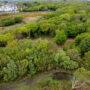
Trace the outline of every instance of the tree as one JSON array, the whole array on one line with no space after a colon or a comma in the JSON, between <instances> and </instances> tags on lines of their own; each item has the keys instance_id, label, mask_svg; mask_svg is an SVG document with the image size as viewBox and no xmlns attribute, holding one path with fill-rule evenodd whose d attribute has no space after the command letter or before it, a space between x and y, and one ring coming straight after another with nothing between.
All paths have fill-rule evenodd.
<instances>
[{"instance_id":1,"label":"tree","mask_svg":"<svg viewBox=\"0 0 90 90\"><path fill-rule=\"evenodd\" d=\"M55 24L47 23L43 22L45 23L40 24L40 27L41 33L48 35L54 36L56 27Z\"/></svg>"},{"instance_id":2,"label":"tree","mask_svg":"<svg viewBox=\"0 0 90 90\"><path fill-rule=\"evenodd\" d=\"M28 35L32 37L37 37L38 33L39 32L37 23L29 23L24 26L28 29L28 32L29 30Z\"/></svg>"},{"instance_id":3,"label":"tree","mask_svg":"<svg viewBox=\"0 0 90 90\"><path fill-rule=\"evenodd\" d=\"M12 60L10 60L6 67L3 68L3 72L4 76L3 74L3 80L6 81L12 80L16 79L17 75L17 67L14 61Z\"/></svg>"},{"instance_id":4,"label":"tree","mask_svg":"<svg viewBox=\"0 0 90 90\"><path fill-rule=\"evenodd\" d=\"M80 62L78 60L80 59L80 55L81 55L79 51L78 50L74 48L75 49L68 49L66 53L67 53L67 55L71 58L69 59L74 60L78 62Z\"/></svg>"},{"instance_id":5,"label":"tree","mask_svg":"<svg viewBox=\"0 0 90 90\"><path fill-rule=\"evenodd\" d=\"M86 52L83 59L85 59L83 61L84 67L87 67L85 68L90 69L90 62L89 64L90 60L90 51L89 51L87 52Z\"/></svg>"},{"instance_id":6,"label":"tree","mask_svg":"<svg viewBox=\"0 0 90 90\"><path fill-rule=\"evenodd\" d=\"M76 44L79 45L84 38L89 37L90 37L90 33L83 33L78 35L77 35L75 39Z\"/></svg>"},{"instance_id":7,"label":"tree","mask_svg":"<svg viewBox=\"0 0 90 90\"><path fill-rule=\"evenodd\" d=\"M56 54L55 52L55 55L54 60L56 64L57 62L57 65L65 69L74 69L78 67L78 64L74 61L70 60L69 56L67 56L64 50L58 50Z\"/></svg>"},{"instance_id":8,"label":"tree","mask_svg":"<svg viewBox=\"0 0 90 90\"><path fill-rule=\"evenodd\" d=\"M13 40L14 36L10 33L5 34L1 35L0 36L0 47L6 47L8 41Z\"/></svg>"},{"instance_id":9,"label":"tree","mask_svg":"<svg viewBox=\"0 0 90 90\"><path fill-rule=\"evenodd\" d=\"M79 47L80 47L82 53L84 53L90 51L90 37L88 37L84 38L81 42Z\"/></svg>"},{"instance_id":10,"label":"tree","mask_svg":"<svg viewBox=\"0 0 90 90\"><path fill-rule=\"evenodd\" d=\"M54 39L57 44L62 44L66 41L67 37L64 31L63 30L59 31L61 30L56 30L56 37L55 35Z\"/></svg>"},{"instance_id":11,"label":"tree","mask_svg":"<svg viewBox=\"0 0 90 90\"><path fill-rule=\"evenodd\" d=\"M75 21L73 25L71 22L68 26L68 30L67 30L69 38L70 37L74 37L78 35L79 34L79 30L77 28L77 24L76 26Z\"/></svg>"},{"instance_id":12,"label":"tree","mask_svg":"<svg viewBox=\"0 0 90 90\"><path fill-rule=\"evenodd\" d=\"M37 72L36 69L35 65L34 64L30 58L29 61L28 68L29 68L28 72L32 75L33 75Z\"/></svg>"},{"instance_id":13,"label":"tree","mask_svg":"<svg viewBox=\"0 0 90 90\"><path fill-rule=\"evenodd\" d=\"M19 77L21 77L27 73L28 62L29 61L25 59L19 62L21 63L18 63L18 73Z\"/></svg>"}]
</instances>

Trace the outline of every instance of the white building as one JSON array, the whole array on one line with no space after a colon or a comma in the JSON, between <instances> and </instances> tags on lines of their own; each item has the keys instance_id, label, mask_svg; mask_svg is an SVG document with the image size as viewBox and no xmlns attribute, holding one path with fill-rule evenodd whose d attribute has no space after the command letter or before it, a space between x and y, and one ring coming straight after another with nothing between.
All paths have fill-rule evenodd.
<instances>
[{"instance_id":1,"label":"white building","mask_svg":"<svg viewBox=\"0 0 90 90\"><path fill-rule=\"evenodd\" d=\"M13 12L17 12L18 10L18 9L17 5L13 4L4 4L6 5L1 5L0 8L0 12L8 11L7 12L9 11Z\"/></svg>"}]
</instances>

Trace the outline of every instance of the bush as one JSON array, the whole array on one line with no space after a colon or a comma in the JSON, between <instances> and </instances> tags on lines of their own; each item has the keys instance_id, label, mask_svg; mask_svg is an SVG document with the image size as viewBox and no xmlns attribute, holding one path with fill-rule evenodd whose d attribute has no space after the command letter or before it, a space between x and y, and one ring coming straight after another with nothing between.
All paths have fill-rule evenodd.
<instances>
[{"instance_id":1,"label":"bush","mask_svg":"<svg viewBox=\"0 0 90 90\"><path fill-rule=\"evenodd\" d=\"M87 32L90 32L90 20L89 17L85 23L86 29Z\"/></svg>"},{"instance_id":2,"label":"bush","mask_svg":"<svg viewBox=\"0 0 90 90\"><path fill-rule=\"evenodd\" d=\"M6 34L0 35L0 47L5 47L7 44L7 42L13 40L14 36L12 34L8 33Z\"/></svg>"},{"instance_id":3,"label":"bush","mask_svg":"<svg viewBox=\"0 0 90 90\"><path fill-rule=\"evenodd\" d=\"M23 21L21 20L24 18L20 17L16 17L14 18L15 22L15 23L19 23Z\"/></svg>"},{"instance_id":4,"label":"bush","mask_svg":"<svg viewBox=\"0 0 90 90\"><path fill-rule=\"evenodd\" d=\"M3 68L3 74L4 72L3 80L6 81L12 80L16 79L17 75L17 67L14 61L12 60L10 60L6 67Z\"/></svg>"},{"instance_id":5,"label":"bush","mask_svg":"<svg viewBox=\"0 0 90 90\"><path fill-rule=\"evenodd\" d=\"M83 59L84 59L83 62L85 68L90 69L90 62L89 64L90 60L90 51L89 51L87 52L86 52Z\"/></svg>"},{"instance_id":6,"label":"bush","mask_svg":"<svg viewBox=\"0 0 90 90\"><path fill-rule=\"evenodd\" d=\"M55 55L54 59L55 61L58 65L59 66L65 69L74 69L78 67L78 64L74 61L70 60L69 56L66 55L65 51L61 50L58 50L56 54Z\"/></svg>"},{"instance_id":7,"label":"bush","mask_svg":"<svg viewBox=\"0 0 90 90\"><path fill-rule=\"evenodd\" d=\"M72 21L74 22L70 22L68 25L68 30L67 30L69 38L70 37L74 37L81 33L85 32L86 30L84 23L83 23L79 21Z\"/></svg>"},{"instance_id":8,"label":"bush","mask_svg":"<svg viewBox=\"0 0 90 90\"><path fill-rule=\"evenodd\" d=\"M31 2L34 4L28 3L23 3L25 11L40 11L51 10L56 12L49 13L43 17L41 17L38 21L31 23L29 23L13 31L9 30L10 31L6 30L0 34L0 78L1 82L4 81L9 81L17 79L20 79L25 76L29 74L31 76L36 74L39 72L43 72L49 70L63 68L61 69L73 70L78 68L80 64L80 67L83 66L89 69L90 65L89 63L90 57L90 35L89 31L90 23L89 17L90 13L89 11L90 11L89 7L86 5L84 6L80 4L81 5L77 5L77 3L68 5L68 3L55 5L54 4L50 2L50 4L45 3L35 3ZM8 17L10 18L0 19L1 22L0 23L1 26L10 25L21 22L23 18L19 17ZM47 38L46 39L46 35L50 37L50 36L54 37L56 44L55 43ZM63 50L58 48L60 48L57 44L59 44L63 44L65 41L64 48L63 46L61 47L65 49ZM34 39L40 36L45 36L43 40ZM23 39L26 38L31 38L34 40L32 41L29 39ZM58 11L54 11L59 7L61 8L57 10ZM67 36L70 37L72 37L67 40ZM75 41L73 37L77 37L75 39ZM81 50L81 53L78 51ZM50 81L51 85L52 84L51 82L53 81Z\"/></svg>"},{"instance_id":9,"label":"bush","mask_svg":"<svg viewBox=\"0 0 90 90\"><path fill-rule=\"evenodd\" d=\"M39 31L38 28L39 28L37 24L38 23L30 23L24 26L27 28L28 32L27 32L29 36L30 38L30 36L33 37L37 37L39 35Z\"/></svg>"},{"instance_id":10,"label":"bush","mask_svg":"<svg viewBox=\"0 0 90 90\"><path fill-rule=\"evenodd\" d=\"M22 17L7 17L9 18L4 18L0 19L0 26L2 27L3 26L7 26L14 25L14 24L22 22Z\"/></svg>"},{"instance_id":11,"label":"bush","mask_svg":"<svg viewBox=\"0 0 90 90\"><path fill-rule=\"evenodd\" d=\"M36 5L38 6L26 7L22 9L23 12L27 12L40 11L48 11L48 8L46 6L42 5Z\"/></svg>"},{"instance_id":12,"label":"bush","mask_svg":"<svg viewBox=\"0 0 90 90\"><path fill-rule=\"evenodd\" d=\"M75 22L71 23L68 25L68 30L67 30L69 38L70 37L74 37L78 35L79 33L78 28L77 30L77 26Z\"/></svg>"},{"instance_id":13,"label":"bush","mask_svg":"<svg viewBox=\"0 0 90 90\"><path fill-rule=\"evenodd\" d=\"M56 31L56 37L55 35L54 39L57 44L62 44L66 41L67 37L64 31L62 30L63 31L57 30Z\"/></svg>"},{"instance_id":14,"label":"bush","mask_svg":"<svg viewBox=\"0 0 90 90\"><path fill-rule=\"evenodd\" d=\"M57 4L58 5L51 4L47 4L46 6L46 3L42 4L40 3L36 5L34 4L30 5L32 6L28 5L28 7L24 6L26 7L23 7L22 11L25 12L40 11L55 11L58 7L59 9L59 5Z\"/></svg>"},{"instance_id":15,"label":"bush","mask_svg":"<svg viewBox=\"0 0 90 90\"><path fill-rule=\"evenodd\" d=\"M64 20L70 21L71 17L70 14L66 13L67 14L63 14L59 17L62 18Z\"/></svg>"},{"instance_id":16,"label":"bush","mask_svg":"<svg viewBox=\"0 0 90 90\"><path fill-rule=\"evenodd\" d=\"M68 42L65 44L64 45L63 49L66 50L76 48L76 46L75 42Z\"/></svg>"},{"instance_id":17,"label":"bush","mask_svg":"<svg viewBox=\"0 0 90 90\"><path fill-rule=\"evenodd\" d=\"M76 49L70 49L68 50L67 51L67 55L71 58L69 59L75 60L79 59L77 58L80 57L80 52Z\"/></svg>"},{"instance_id":18,"label":"bush","mask_svg":"<svg viewBox=\"0 0 90 90\"><path fill-rule=\"evenodd\" d=\"M90 33L83 33L79 35L75 38L75 41L78 46L84 38L89 37L90 37Z\"/></svg>"},{"instance_id":19,"label":"bush","mask_svg":"<svg viewBox=\"0 0 90 90\"><path fill-rule=\"evenodd\" d=\"M84 38L81 42L79 46L81 50L82 54L83 53L90 51L90 37L85 37L87 38Z\"/></svg>"},{"instance_id":20,"label":"bush","mask_svg":"<svg viewBox=\"0 0 90 90\"><path fill-rule=\"evenodd\" d=\"M64 30L67 35L68 25L67 27L67 22L66 21L62 21L58 26L59 29Z\"/></svg>"},{"instance_id":21,"label":"bush","mask_svg":"<svg viewBox=\"0 0 90 90\"><path fill-rule=\"evenodd\" d=\"M40 32L39 34L38 25L35 23L29 23L24 26L20 28L17 28L14 32L16 35L15 39L16 38L17 39L21 39L27 37L35 37L39 36Z\"/></svg>"},{"instance_id":22,"label":"bush","mask_svg":"<svg viewBox=\"0 0 90 90\"><path fill-rule=\"evenodd\" d=\"M55 35L55 31L56 27L55 24L46 23L42 23L41 25L40 23L40 30L42 34L53 36Z\"/></svg>"},{"instance_id":23,"label":"bush","mask_svg":"<svg viewBox=\"0 0 90 90\"><path fill-rule=\"evenodd\" d=\"M28 65L29 64L27 59L23 59L25 60L21 60L21 61L17 63L18 70L18 74L20 78L21 77L27 73L27 69Z\"/></svg>"}]
</instances>

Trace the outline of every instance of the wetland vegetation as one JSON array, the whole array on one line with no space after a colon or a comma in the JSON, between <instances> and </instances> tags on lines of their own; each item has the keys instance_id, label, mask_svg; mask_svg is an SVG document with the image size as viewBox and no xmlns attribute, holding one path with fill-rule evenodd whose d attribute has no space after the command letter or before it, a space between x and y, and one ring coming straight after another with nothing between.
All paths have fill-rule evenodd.
<instances>
[{"instance_id":1,"label":"wetland vegetation","mask_svg":"<svg viewBox=\"0 0 90 90\"><path fill-rule=\"evenodd\" d=\"M57 2L47 3L43 1L41 2L37 1L39 2L22 3L18 3L20 4L20 8L23 7L22 11L14 14L13 12L10 17L10 13L1 13L0 16L0 47L0 90L90 90L90 5L87 4L87 2ZM29 79L24 79L26 77ZM9 83L11 84L6 84Z\"/></svg>"}]
</instances>

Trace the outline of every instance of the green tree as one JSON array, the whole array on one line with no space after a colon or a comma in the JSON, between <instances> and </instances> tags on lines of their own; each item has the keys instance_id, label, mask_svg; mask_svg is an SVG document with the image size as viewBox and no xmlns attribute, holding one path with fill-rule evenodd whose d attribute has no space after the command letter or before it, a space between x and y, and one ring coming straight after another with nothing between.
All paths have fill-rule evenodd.
<instances>
[{"instance_id":1,"label":"green tree","mask_svg":"<svg viewBox=\"0 0 90 90\"><path fill-rule=\"evenodd\" d=\"M76 26L75 21L73 25L71 22L68 26L68 30L67 30L69 38L70 37L74 37L78 35L79 34L79 30L77 28L77 24Z\"/></svg>"},{"instance_id":2,"label":"green tree","mask_svg":"<svg viewBox=\"0 0 90 90\"><path fill-rule=\"evenodd\" d=\"M83 59L85 60L83 60L84 68L85 66L88 70L90 67L90 62L89 64L90 60L90 51L89 51L87 52L86 52Z\"/></svg>"},{"instance_id":3,"label":"green tree","mask_svg":"<svg viewBox=\"0 0 90 90\"><path fill-rule=\"evenodd\" d=\"M55 24L45 23L45 22L41 24L40 25L41 33L48 35L54 36L56 27Z\"/></svg>"},{"instance_id":4,"label":"green tree","mask_svg":"<svg viewBox=\"0 0 90 90\"><path fill-rule=\"evenodd\" d=\"M90 37L90 33L83 33L78 35L77 35L75 39L76 44L79 45L84 38L89 37Z\"/></svg>"},{"instance_id":5,"label":"green tree","mask_svg":"<svg viewBox=\"0 0 90 90\"><path fill-rule=\"evenodd\" d=\"M62 44L66 41L67 37L64 31L63 30L59 31L61 30L56 30L56 37L55 35L54 39L57 44Z\"/></svg>"},{"instance_id":6,"label":"green tree","mask_svg":"<svg viewBox=\"0 0 90 90\"><path fill-rule=\"evenodd\" d=\"M90 37L87 37L85 38L81 41L79 48L80 47L82 53L90 51Z\"/></svg>"},{"instance_id":7,"label":"green tree","mask_svg":"<svg viewBox=\"0 0 90 90\"><path fill-rule=\"evenodd\" d=\"M56 54L55 55L54 60L56 64L57 62L57 65L65 69L74 69L78 67L78 64L74 61L70 60L69 56L67 56L64 50L58 50Z\"/></svg>"},{"instance_id":8,"label":"green tree","mask_svg":"<svg viewBox=\"0 0 90 90\"><path fill-rule=\"evenodd\" d=\"M10 60L6 67L3 68L3 74L4 72L3 79L5 81L7 81L16 79L17 75L17 67L14 61L12 60Z\"/></svg>"},{"instance_id":9,"label":"green tree","mask_svg":"<svg viewBox=\"0 0 90 90\"><path fill-rule=\"evenodd\" d=\"M18 73L19 77L21 77L27 73L28 62L29 61L25 59L19 62L21 63L18 63Z\"/></svg>"},{"instance_id":10,"label":"green tree","mask_svg":"<svg viewBox=\"0 0 90 90\"><path fill-rule=\"evenodd\" d=\"M29 60L29 64L28 65L29 71L28 72L32 75L33 75L37 72L36 69L36 68L33 62L31 61L33 60Z\"/></svg>"},{"instance_id":11,"label":"green tree","mask_svg":"<svg viewBox=\"0 0 90 90\"><path fill-rule=\"evenodd\" d=\"M75 49L68 49L66 53L67 53L67 54L70 58L72 60L78 61L80 59L80 55L81 55L79 51L78 50L74 48Z\"/></svg>"}]
</instances>

